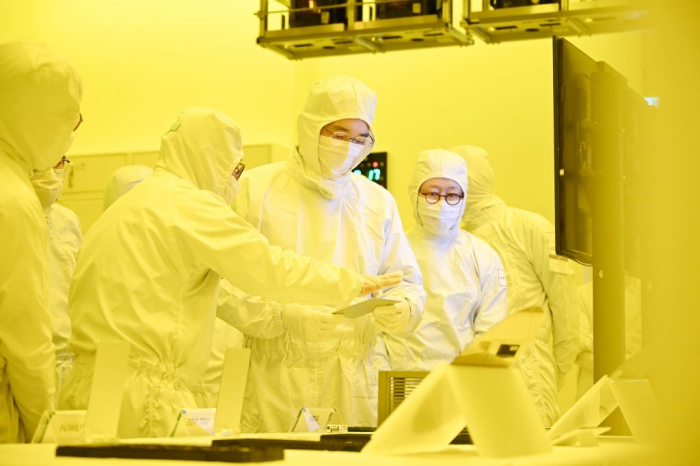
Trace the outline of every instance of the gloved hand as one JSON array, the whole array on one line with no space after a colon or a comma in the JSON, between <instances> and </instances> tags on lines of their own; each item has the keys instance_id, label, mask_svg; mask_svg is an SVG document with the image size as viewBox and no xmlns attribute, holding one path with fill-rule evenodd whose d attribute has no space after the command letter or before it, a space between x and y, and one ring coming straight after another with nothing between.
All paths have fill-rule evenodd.
<instances>
[{"instance_id":1,"label":"gloved hand","mask_svg":"<svg viewBox=\"0 0 700 466\"><path fill-rule=\"evenodd\" d=\"M314 307L300 304L290 304L285 307L281 314L282 324L286 330L303 339L309 341L319 341L328 338L332 333L335 328L344 318L342 315L337 315L331 314L335 309L325 306L318 306Z\"/></svg>"},{"instance_id":2,"label":"gloved hand","mask_svg":"<svg viewBox=\"0 0 700 466\"><path fill-rule=\"evenodd\" d=\"M377 328L386 333L394 333L403 331L411 318L411 311L409 303L405 300L402 301L393 305L376 307L372 312Z\"/></svg>"},{"instance_id":3,"label":"gloved hand","mask_svg":"<svg viewBox=\"0 0 700 466\"><path fill-rule=\"evenodd\" d=\"M402 282L403 271L397 271L388 274L375 276L371 275L361 275L361 290L359 296L364 296L371 293L377 293L383 288L396 285Z\"/></svg>"}]
</instances>

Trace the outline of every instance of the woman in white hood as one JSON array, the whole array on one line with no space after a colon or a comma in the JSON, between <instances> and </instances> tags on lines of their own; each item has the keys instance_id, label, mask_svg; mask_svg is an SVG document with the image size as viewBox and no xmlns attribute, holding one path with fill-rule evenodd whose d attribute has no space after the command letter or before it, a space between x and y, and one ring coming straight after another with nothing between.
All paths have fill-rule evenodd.
<instances>
[{"instance_id":1,"label":"woman in white hood","mask_svg":"<svg viewBox=\"0 0 700 466\"><path fill-rule=\"evenodd\" d=\"M407 235L419 264L428 296L422 320L417 330L404 338L383 334L389 364L392 370L429 371L441 363L449 363L467 347L475 337L487 331L507 316L507 288L504 270L498 254L482 240L460 229L460 220L465 207L467 188L467 165L459 155L440 149L433 149L419 154L409 187L409 195L414 207L415 226Z\"/></svg>"}]
</instances>

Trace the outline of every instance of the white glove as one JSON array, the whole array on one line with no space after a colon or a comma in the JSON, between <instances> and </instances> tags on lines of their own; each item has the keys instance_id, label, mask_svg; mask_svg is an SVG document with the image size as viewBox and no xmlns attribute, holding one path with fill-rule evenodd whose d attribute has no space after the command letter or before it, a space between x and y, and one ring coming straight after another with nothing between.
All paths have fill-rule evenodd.
<instances>
[{"instance_id":1,"label":"white glove","mask_svg":"<svg viewBox=\"0 0 700 466\"><path fill-rule=\"evenodd\" d=\"M318 341L328 338L332 333L335 327L345 318L341 315L330 314L336 309L324 306L318 306L314 307L298 304L290 304L285 307L281 314L282 324L286 330L303 339L309 341Z\"/></svg>"},{"instance_id":2,"label":"white glove","mask_svg":"<svg viewBox=\"0 0 700 466\"><path fill-rule=\"evenodd\" d=\"M397 271L389 274L375 276L369 275L361 275L361 288L359 296L364 296L368 294L380 292L382 288L398 285L402 281L403 271Z\"/></svg>"},{"instance_id":3,"label":"white glove","mask_svg":"<svg viewBox=\"0 0 700 466\"><path fill-rule=\"evenodd\" d=\"M376 307L372 312L377 328L386 333L394 333L404 331L411 317L411 311L409 303L404 299L400 302L392 305Z\"/></svg>"}]
</instances>

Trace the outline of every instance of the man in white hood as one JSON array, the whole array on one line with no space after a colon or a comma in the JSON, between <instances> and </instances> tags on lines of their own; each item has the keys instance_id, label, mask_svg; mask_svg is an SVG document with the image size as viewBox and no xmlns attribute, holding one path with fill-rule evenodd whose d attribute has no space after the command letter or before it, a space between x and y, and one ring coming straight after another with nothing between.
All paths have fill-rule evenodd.
<instances>
[{"instance_id":1,"label":"man in white hood","mask_svg":"<svg viewBox=\"0 0 700 466\"><path fill-rule=\"evenodd\" d=\"M498 254L483 241L460 228L460 221L464 211L467 194L467 165L459 155L442 149L433 149L419 154L409 187L409 198L413 203L416 225L407 235L420 267L428 296L422 321L417 329L406 338L387 334L383 335L389 365L392 370L417 371L430 371L441 363L449 363L467 347L475 337L487 331L507 316L507 289L505 272Z\"/></svg>"},{"instance_id":2,"label":"man in white hood","mask_svg":"<svg viewBox=\"0 0 700 466\"><path fill-rule=\"evenodd\" d=\"M554 228L546 219L536 213L509 207L493 193L494 173L485 150L474 146L459 146L451 149L467 160L469 185L466 209L463 220L463 228L484 240L497 251L505 267L508 284L508 309L509 315L520 310L536 307L543 308L545 318L542 327L519 361L519 366L529 390L534 399L544 425L549 428L558 418L558 381L571 369L579 349L579 304L574 279L566 266L563 271L550 265L550 255L554 264L562 262L555 257Z\"/></svg>"},{"instance_id":3,"label":"man in white hood","mask_svg":"<svg viewBox=\"0 0 700 466\"><path fill-rule=\"evenodd\" d=\"M235 201L235 210L268 238L271 243L326 262L348 267L357 273L376 274L403 272L403 281L384 295L401 300L398 304L376 308L373 313L354 319L346 319L321 334L311 335L287 323L300 313L313 315L324 314L324 309L298 305L284 306L268 305L263 312L257 307L241 308L240 319L250 324L238 326L246 335L246 345L252 349L251 365L242 417L242 430L257 432L288 432L300 407L338 408L337 422L353 426L376 426L377 376L372 363L377 332L406 333L414 329L420 320L425 298L420 272L403 230L394 199L387 190L352 171L371 151L375 139L371 130L377 97L364 83L341 75L315 83L298 120L298 147L289 160L256 168L242 177L241 192Z\"/></svg>"},{"instance_id":4,"label":"man in white hood","mask_svg":"<svg viewBox=\"0 0 700 466\"><path fill-rule=\"evenodd\" d=\"M128 379L123 399L119 428L119 437L162 437L170 434L179 410L197 405L190 391L201 382L211 350L217 295L221 276L247 292L278 300L341 305L384 286L383 277L363 277L346 269L306 258L270 245L264 237L227 206L237 191L243 156L240 129L230 117L216 110L193 108L183 112L162 139L160 154L153 175L132 189L107 209L91 228L80 251L69 297L69 311L74 327L68 347L75 353L74 368L61 395L61 408L84 410L87 406L97 345L102 341L125 340L131 344ZM386 279L390 285L398 279Z\"/></svg>"},{"instance_id":5,"label":"man in white hood","mask_svg":"<svg viewBox=\"0 0 700 466\"><path fill-rule=\"evenodd\" d=\"M48 277L47 225L44 213L30 182L30 176L52 168L69 148L79 119L82 83L77 71L64 56L42 45L22 43L0 44L0 243L2 247L0 253L0 443L30 440L44 410L51 409L55 388L55 360L51 320L47 309Z\"/></svg>"},{"instance_id":6,"label":"man in white hood","mask_svg":"<svg viewBox=\"0 0 700 466\"><path fill-rule=\"evenodd\" d=\"M72 354L67 348L67 341L71 332L71 324L68 312L68 297L70 282L75 269L78 251L82 240L81 226L78 216L71 210L57 203L63 188L64 176L70 162L64 155L56 166L32 176L31 181L45 214L48 231L49 269L49 280L47 308L51 318L56 358L56 391L53 401L56 406L63 383L72 368Z\"/></svg>"}]
</instances>

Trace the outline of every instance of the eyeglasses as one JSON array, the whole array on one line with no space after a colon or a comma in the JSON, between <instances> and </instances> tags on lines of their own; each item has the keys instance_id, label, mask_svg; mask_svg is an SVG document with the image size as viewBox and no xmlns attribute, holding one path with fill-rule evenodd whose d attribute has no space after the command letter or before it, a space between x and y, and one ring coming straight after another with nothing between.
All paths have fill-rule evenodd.
<instances>
[{"instance_id":1,"label":"eyeglasses","mask_svg":"<svg viewBox=\"0 0 700 466\"><path fill-rule=\"evenodd\" d=\"M370 136L364 136L350 137L350 135L344 132L332 132L325 128L321 129L329 134L331 139L340 140L367 147L373 146L374 142L373 138Z\"/></svg>"},{"instance_id":2,"label":"eyeglasses","mask_svg":"<svg viewBox=\"0 0 700 466\"><path fill-rule=\"evenodd\" d=\"M243 172L245 168L245 164L241 162L233 169L232 176L237 180L239 179Z\"/></svg>"},{"instance_id":3,"label":"eyeglasses","mask_svg":"<svg viewBox=\"0 0 700 466\"><path fill-rule=\"evenodd\" d=\"M81 113L79 113L79 120L73 131L76 131L79 127L83 121L83 118Z\"/></svg>"},{"instance_id":4,"label":"eyeglasses","mask_svg":"<svg viewBox=\"0 0 700 466\"><path fill-rule=\"evenodd\" d=\"M439 202L440 198L445 198L446 203L453 206L459 204L464 197L465 196L454 193L450 193L446 195L442 195L437 193L418 193L425 197L426 201L430 204L435 204Z\"/></svg>"},{"instance_id":5,"label":"eyeglasses","mask_svg":"<svg viewBox=\"0 0 700 466\"><path fill-rule=\"evenodd\" d=\"M63 174L65 173L67 169L69 164L71 163L69 159L67 159L65 155L64 155L59 163L53 167L55 173L58 174Z\"/></svg>"}]
</instances>

